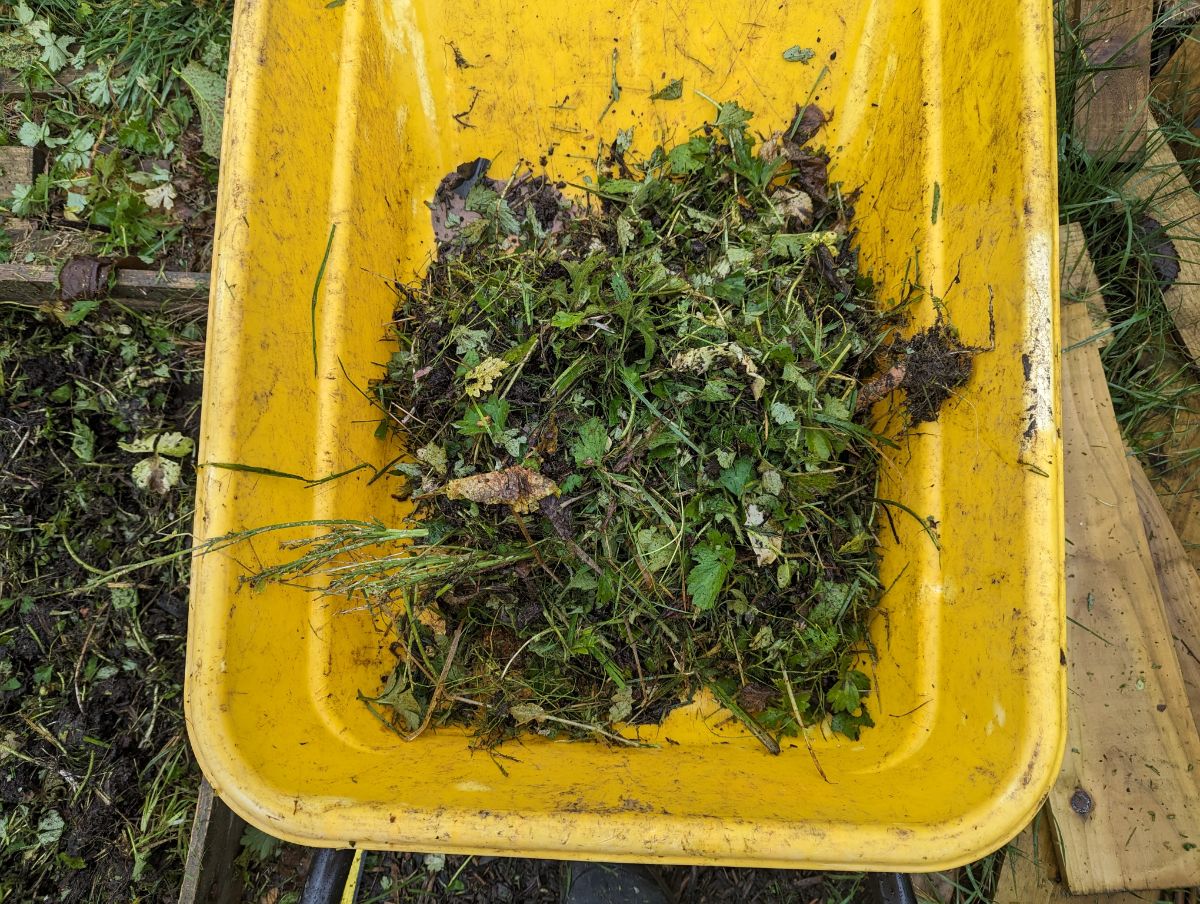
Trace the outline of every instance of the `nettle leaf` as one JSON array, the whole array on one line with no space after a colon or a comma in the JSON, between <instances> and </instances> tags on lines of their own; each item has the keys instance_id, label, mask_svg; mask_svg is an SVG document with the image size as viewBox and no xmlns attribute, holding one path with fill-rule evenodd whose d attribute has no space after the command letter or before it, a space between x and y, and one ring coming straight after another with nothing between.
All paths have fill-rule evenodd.
<instances>
[{"instance_id":1,"label":"nettle leaf","mask_svg":"<svg viewBox=\"0 0 1200 904\"><path fill-rule=\"evenodd\" d=\"M547 715L546 711L540 705L532 703L515 704L509 708L509 713L518 724L522 725L532 721L539 722L545 719Z\"/></svg>"},{"instance_id":2,"label":"nettle leaf","mask_svg":"<svg viewBox=\"0 0 1200 904\"><path fill-rule=\"evenodd\" d=\"M616 233L618 242L618 246L621 252L625 252L634 241L636 237L634 228L626 214L622 214L616 221Z\"/></svg>"},{"instance_id":3,"label":"nettle leaf","mask_svg":"<svg viewBox=\"0 0 1200 904\"><path fill-rule=\"evenodd\" d=\"M226 82L224 78L197 62L190 62L180 72L180 77L189 88L200 114L202 137L202 148L204 152L216 158L220 158L226 87Z\"/></svg>"},{"instance_id":4,"label":"nettle leaf","mask_svg":"<svg viewBox=\"0 0 1200 904\"><path fill-rule=\"evenodd\" d=\"M191 453L194 448L194 441L181 433L175 432L168 432L160 434L153 434L140 438L128 443L121 441L117 445L124 451L134 453L154 453L175 457L183 457Z\"/></svg>"},{"instance_id":5,"label":"nettle leaf","mask_svg":"<svg viewBox=\"0 0 1200 904\"><path fill-rule=\"evenodd\" d=\"M72 435L71 448L75 455L82 460L88 462L94 461L95 455L95 433L87 424L77 418L72 418Z\"/></svg>"},{"instance_id":6,"label":"nettle leaf","mask_svg":"<svg viewBox=\"0 0 1200 904\"><path fill-rule=\"evenodd\" d=\"M694 547L692 551L692 565L687 578L687 591L694 607L700 611L707 611L714 606L723 588L727 576L734 565L735 557L734 550L717 535L710 533L709 540ZM718 542L712 542L715 538Z\"/></svg>"},{"instance_id":7,"label":"nettle leaf","mask_svg":"<svg viewBox=\"0 0 1200 904\"><path fill-rule=\"evenodd\" d=\"M826 692L826 699L831 711L836 712L852 713L858 710L864 697L868 693L870 686L870 680L865 674L857 670L848 670L844 676Z\"/></svg>"},{"instance_id":8,"label":"nettle leaf","mask_svg":"<svg viewBox=\"0 0 1200 904\"><path fill-rule=\"evenodd\" d=\"M740 496L744 491L753 474L753 467L751 461L745 458L739 458L733 465L722 470L719 479L720 484L735 496Z\"/></svg>"},{"instance_id":9,"label":"nettle leaf","mask_svg":"<svg viewBox=\"0 0 1200 904\"><path fill-rule=\"evenodd\" d=\"M709 142L701 138L693 138L686 143L675 147L667 155L667 161L672 171L681 174L693 173L703 169L706 160L711 148Z\"/></svg>"},{"instance_id":10,"label":"nettle leaf","mask_svg":"<svg viewBox=\"0 0 1200 904\"><path fill-rule=\"evenodd\" d=\"M578 439L571 445L571 453L576 465L580 467L595 467L599 465L608 447L608 436L603 423L597 418L593 417L581 424L578 431Z\"/></svg>"},{"instance_id":11,"label":"nettle leaf","mask_svg":"<svg viewBox=\"0 0 1200 904\"><path fill-rule=\"evenodd\" d=\"M37 825L37 841L39 845L45 846L57 843L61 837L65 826L65 822L62 816L55 810L51 810L42 816Z\"/></svg>"},{"instance_id":12,"label":"nettle leaf","mask_svg":"<svg viewBox=\"0 0 1200 904\"><path fill-rule=\"evenodd\" d=\"M785 403L777 401L771 405L770 412L772 421L778 425L782 426L791 424L795 422L795 414L793 409Z\"/></svg>"},{"instance_id":13,"label":"nettle leaf","mask_svg":"<svg viewBox=\"0 0 1200 904\"><path fill-rule=\"evenodd\" d=\"M677 100L682 98L683 90L683 78L676 78L667 83L664 87L651 95L651 100Z\"/></svg>"},{"instance_id":14,"label":"nettle leaf","mask_svg":"<svg viewBox=\"0 0 1200 904\"><path fill-rule=\"evenodd\" d=\"M282 842L270 835L252 826L247 826L240 839L240 844L247 857L254 862L261 863L273 858L282 847Z\"/></svg>"},{"instance_id":15,"label":"nettle leaf","mask_svg":"<svg viewBox=\"0 0 1200 904\"><path fill-rule=\"evenodd\" d=\"M875 725L865 705L858 715L847 713L836 713L831 718L830 726L832 731L843 734L851 740L859 741L861 728L871 728Z\"/></svg>"},{"instance_id":16,"label":"nettle leaf","mask_svg":"<svg viewBox=\"0 0 1200 904\"><path fill-rule=\"evenodd\" d=\"M615 723L626 721L632 713L633 708L632 685L625 685L617 690L612 699L612 703L608 714L610 722Z\"/></svg>"},{"instance_id":17,"label":"nettle leaf","mask_svg":"<svg viewBox=\"0 0 1200 904\"><path fill-rule=\"evenodd\" d=\"M731 101L719 104L716 126L726 131L744 129L753 116L751 112L743 108L735 102Z\"/></svg>"}]
</instances>

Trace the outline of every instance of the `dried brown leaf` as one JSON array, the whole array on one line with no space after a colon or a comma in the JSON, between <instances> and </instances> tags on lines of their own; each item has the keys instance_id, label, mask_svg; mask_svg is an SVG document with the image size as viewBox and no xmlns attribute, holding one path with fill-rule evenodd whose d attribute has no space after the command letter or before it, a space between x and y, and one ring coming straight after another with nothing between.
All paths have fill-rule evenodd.
<instances>
[{"instance_id":1,"label":"dried brown leaf","mask_svg":"<svg viewBox=\"0 0 1200 904\"><path fill-rule=\"evenodd\" d=\"M448 481L443 491L446 498L453 500L464 499L484 504L505 504L511 506L516 513L523 514L535 511L541 499L551 496L557 496L560 491L556 483L543 475L522 466L515 466L499 470Z\"/></svg>"}]
</instances>

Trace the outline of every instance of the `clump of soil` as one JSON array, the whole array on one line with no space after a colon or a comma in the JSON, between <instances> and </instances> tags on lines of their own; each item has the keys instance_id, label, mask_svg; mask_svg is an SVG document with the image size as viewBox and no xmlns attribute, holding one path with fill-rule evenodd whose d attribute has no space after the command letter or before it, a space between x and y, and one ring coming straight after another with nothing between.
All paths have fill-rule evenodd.
<instances>
[{"instance_id":1,"label":"clump of soil","mask_svg":"<svg viewBox=\"0 0 1200 904\"><path fill-rule=\"evenodd\" d=\"M963 345L955 331L943 321L939 321L900 344L897 366L904 368L904 374L898 385L905 391L905 407L911 426L938 420L943 405L967 383L972 373L973 359L980 350Z\"/></svg>"}]
</instances>

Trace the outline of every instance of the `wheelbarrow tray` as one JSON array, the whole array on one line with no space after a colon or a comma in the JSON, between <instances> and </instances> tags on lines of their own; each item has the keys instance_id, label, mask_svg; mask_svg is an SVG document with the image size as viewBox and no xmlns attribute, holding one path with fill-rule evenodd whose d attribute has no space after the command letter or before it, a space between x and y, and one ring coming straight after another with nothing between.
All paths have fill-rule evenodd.
<instances>
[{"instance_id":1,"label":"wheelbarrow tray","mask_svg":"<svg viewBox=\"0 0 1200 904\"><path fill-rule=\"evenodd\" d=\"M1055 148L1050 4L1044 0L709 2L435 0L241 0L236 10L209 319L196 530L199 541L265 525L323 518L374 518L402 525L409 512L368 469L316 485L220 463L316 478L391 460L400 446L374 435L378 417L361 392L391 353L385 335L395 299L389 281L418 275L434 244L427 202L444 173L482 155L502 177L520 162L578 183L601 142L630 127L640 150L678 139L714 113L706 97L739 101L763 133L782 126L809 96L831 115L823 138L834 157L833 177L856 190L862 260L892 298L909 279L938 297L966 344L992 349L976 357L974 378L940 416L888 452L882 496L904 504L882 528L885 596L874 626L871 709L878 724L855 742L816 728L773 757L704 697L642 734L651 749L523 737L490 756L460 730L434 730L408 744L387 731L357 697L376 692L395 660L371 614L287 585L252 591L241 578L281 556L277 535L261 535L194 559L186 693L187 724L202 768L220 795L249 822L276 836L311 845L747 866L920 870L951 867L993 851L1028 823L1058 771L1065 726L1062 490L1058 425ZM651 100L651 93L682 77L681 100ZM796 44L816 52L810 62L788 62L783 52ZM917 307L914 328L934 321L934 306Z\"/></svg>"}]
</instances>

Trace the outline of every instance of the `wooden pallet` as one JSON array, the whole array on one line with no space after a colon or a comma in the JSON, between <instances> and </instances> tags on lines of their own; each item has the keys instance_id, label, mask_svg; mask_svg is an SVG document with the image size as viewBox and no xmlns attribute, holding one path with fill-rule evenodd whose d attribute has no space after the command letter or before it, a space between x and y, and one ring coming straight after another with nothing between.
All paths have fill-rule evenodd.
<instances>
[{"instance_id":1,"label":"wooden pallet","mask_svg":"<svg viewBox=\"0 0 1200 904\"><path fill-rule=\"evenodd\" d=\"M1144 529L1126 450L1117 425L1097 345L1088 341L1096 332L1086 305L1068 302L1062 309L1062 403L1067 541L1067 580L1069 721L1067 754L1048 802L1066 883L1074 893L1095 893L1189 885L1200 872L1200 852L1190 846L1200 837L1200 793L1193 764L1200 763L1200 744L1163 599L1159 575ZM1088 269L1075 262L1062 295L1068 300L1081 294L1069 279ZM1082 238L1076 229L1064 229L1064 249L1078 248Z\"/></svg>"}]
</instances>

